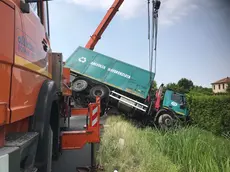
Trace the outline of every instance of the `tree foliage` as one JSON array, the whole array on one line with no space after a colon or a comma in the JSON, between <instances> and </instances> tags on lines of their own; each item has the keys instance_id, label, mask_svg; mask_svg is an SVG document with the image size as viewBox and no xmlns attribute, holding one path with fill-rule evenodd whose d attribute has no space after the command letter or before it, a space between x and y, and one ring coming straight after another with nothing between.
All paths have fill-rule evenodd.
<instances>
[{"instance_id":1,"label":"tree foliage","mask_svg":"<svg viewBox=\"0 0 230 172\"><path fill-rule=\"evenodd\" d=\"M194 86L193 82L191 80L184 78L183 78L179 80L177 84L178 84L179 87L187 91L190 91Z\"/></svg>"},{"instance_id":2,"label":"tree foliage","mask_svg":"<svg viewBox=\"0 0 230 172\"><path fill-rule=\"evenodd\" d=\"M188 93L188 90L185 89L179 86L178 84L174 83L170 83L166 85L164 89L164 90L168 89L181 93Z\"/></svg>"},{"instance_id":3,"label":"tree foliage","mask_svg":"<svg viewBox=\"0 0 230 172\"><path fill-rule=\"evenodd\" d=\"M157 89L157 83L154 79L152 86L152 89Z\"/></svg>"},{"instance_id":4,"label":"tree foliage","mask_svg":"<svg viewBox=\"0 0 230 172\"><path fill-rule=\"evenodd\" d=\"M230 93L230 83L229 81L227 89L227 93Z\"/></svg>"},{"instance_id":5,"label":"tree foliage","mask_svg":"<svg viewBox=\"0 0 230 172\"><path fill-rule=\"evenodd\" d=\"M170 83L165 86L164 90L169 89L170 89L177 92L181 93L186 94L200 95L211 95L213 94L212 89L213 88L208 88L200 86L198 86L194 85L192 81L188 79L184 78L180 79L177 83Z\"/></svg>"},{"instance_id":6,"label":"tree foliage","mask_svg":"<svg viewBox=\"0 0 230 172\"><path fill-rule=\"evenodd\" d=\"M198 95L213 95L213 93L212 88L207 88L200 86L195 86L190 90L189 94Z\"/></svg>"}]
</instances>

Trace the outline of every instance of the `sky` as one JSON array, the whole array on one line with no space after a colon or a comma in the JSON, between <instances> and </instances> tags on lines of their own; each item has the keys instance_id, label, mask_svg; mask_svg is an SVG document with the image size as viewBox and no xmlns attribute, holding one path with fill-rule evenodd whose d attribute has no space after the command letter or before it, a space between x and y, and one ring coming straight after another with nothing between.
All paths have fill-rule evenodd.
<instances>
[{"instance_id":1,"label":"sky","mask_svg":"<svg viewBox=\"0 0 230 172\"><path fill-rule=\"evenodd\" d=\"M158 46L157 51L156 75L155 79L160 86L161 82L165 84L175 82L182 78L187 78L192 80L194 84L207 87L211 87L211 83L230 75L230 0L163 0L159 12ZM148 70L149 69L147 15L147 0L124 0L124 1L119 11L110 24L93 50L114 58ZM55 52L62 52L65 60L71 55L78 46L85 46L90 37L93 33L114 0L56 0L49 3L50 13L50 34L52 49Z\"/></svg>"}]
</instances>

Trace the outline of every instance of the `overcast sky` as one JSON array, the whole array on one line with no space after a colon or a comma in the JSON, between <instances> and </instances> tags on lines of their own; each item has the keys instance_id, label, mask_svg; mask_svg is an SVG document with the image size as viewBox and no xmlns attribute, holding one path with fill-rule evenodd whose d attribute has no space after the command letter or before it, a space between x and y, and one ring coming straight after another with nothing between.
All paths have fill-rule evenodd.
<instances>
[{"instance_id":1,"label":"overcast sky","mask_svg":"<svg viewBox=\"0 0 230 172\"><path fill-rule=\"evenodd\" d=\"M162 83L177 82L180 78L185 77L192 80L195 84L210 87L210 83L225 77L230 76L230 0L162 0L162 4L159 15L158 52L156 80L158 84ZM95 51L146 69L149 69L148 56L147 23L147 0L124 0L122 7L109 26L96 46ZM53 51L62 52L66 60L78 46L84 46L100 22L109 7L113 2L113 0L56 0L50 2L51 43Z\"/></svg>"}]
</instances>

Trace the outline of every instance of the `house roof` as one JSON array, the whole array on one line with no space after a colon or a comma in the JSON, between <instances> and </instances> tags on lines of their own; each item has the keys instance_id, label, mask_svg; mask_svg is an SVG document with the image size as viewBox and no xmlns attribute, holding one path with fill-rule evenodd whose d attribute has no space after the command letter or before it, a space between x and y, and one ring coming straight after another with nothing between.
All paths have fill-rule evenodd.
<instances>
[{"instance_id":1,"label":"house roof","mask_svg":"<svg viewBox=\"0 0 230 172\"><path fill-rule=\"evenodd\" d=\"M227 78L224 78L213 83L211 84L217 84L226 83L230 83L230 77L225 77Z\"/></svg>"}]
</instances>

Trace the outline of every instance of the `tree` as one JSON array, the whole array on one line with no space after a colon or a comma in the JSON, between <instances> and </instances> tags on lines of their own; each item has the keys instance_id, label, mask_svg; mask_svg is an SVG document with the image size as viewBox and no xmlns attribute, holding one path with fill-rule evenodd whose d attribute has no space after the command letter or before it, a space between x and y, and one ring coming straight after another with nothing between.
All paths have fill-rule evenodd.
<instances>
[{"instance_id":1,"label":"tree","mask_svg":"<svg viewBox=\"0 0 230 172\"><path fill-rule=\"evenodd\" d=\"M190 94L201 95L213 95L213 93L212 88L208 88L200 86L195 86L190 90Z\"/></svg>"},{"instance_id":2,"label":"tree","mask_svg":"<svg viewBox=\"0 0 230 172\"><path fill-rule=\"evenodd\" d=\"M194 86L193 82L192 81L185 78L183 78L178 81L178 86L183 89L187 92L191 90Z\"/></svg>"},{"instance_id":3,"label":"tree","mask_svg":"<svg viewBox=\"0 0 230 172\"><path fill-rule=\"evenodd\" d=\"M157 89L157 83L154 79L151 89L152 94L155 94L155 92Z\"/></svg>"},{"instance_id":4,"label":"tree","mask_svg":"<svg viewBox=\"0 0 230 172\"><path fill-rule=\"evenodd\" d=\"M167 90L168 89L175 90L175 91L179 90L179 86L175 83L170 83L166 85Z\"/></svg>"},{"instance_id":5,"label":"tree","mask_svg":"<svg viewBox=\"0 0 230 172\"><path fill-rule=\"evenodd\" d=\"M229 81L227 89L227 93L230 93L230 83Z\"/></svg>"},{"instance_id":6,"label":"tree","mask_svg":"<svg viewBox=\"0 0 230 172\"><path fill-rule=\"evenodd\" d=\"M156 89L157 87L157 83L154 79L152 86L152 89Z\"/></svg>"},{"instance_id":7,"label":"tree","mask_svg":"<svg viewBox=\"0 0 230 172\"><path fill-rule=\"evenodd\" d=\"M167 89L173 90L173 91L181 93L188 93L189 91L179 86L178 84L174 83L170 83L168 84L167 84L164 90L165 91Z\"/></svg>"}]
</instances>

